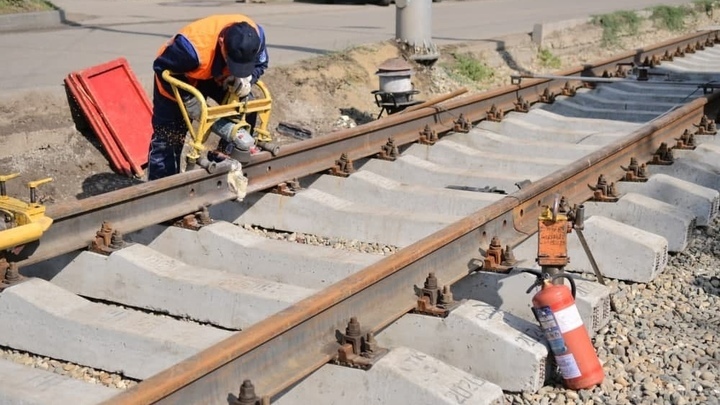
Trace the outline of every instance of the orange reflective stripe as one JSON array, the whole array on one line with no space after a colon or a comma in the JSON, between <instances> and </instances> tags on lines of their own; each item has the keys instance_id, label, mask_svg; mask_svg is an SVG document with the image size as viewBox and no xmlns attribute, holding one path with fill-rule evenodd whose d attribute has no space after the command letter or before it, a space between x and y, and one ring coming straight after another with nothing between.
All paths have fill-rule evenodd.
<instances>
[{"instance_id":1,"label":"orange reflective stripe","mask_svg":"<svg viewBox=\"0 0 720 405\"><path fill-rule=\"evenodd\" d=\"M176 99L173 94L171 94L165 90L163 86L163 82L158 75L155 75L155 81L156 87L157 87L160 94L165 97L175 101Z\"/></svg>"}]
</instances>

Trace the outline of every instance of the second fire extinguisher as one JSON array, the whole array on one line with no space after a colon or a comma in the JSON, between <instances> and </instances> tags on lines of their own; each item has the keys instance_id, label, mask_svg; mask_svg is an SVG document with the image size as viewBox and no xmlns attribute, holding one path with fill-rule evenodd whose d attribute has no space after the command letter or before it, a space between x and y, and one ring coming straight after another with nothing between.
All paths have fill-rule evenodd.
<instances>
[{"instance_id":1,"label":"second fire extinguisher","mask_svg":"<svg viewBox=\"0 0 720 405\"><path fill-rule=\"evenodd\" d=\"M530 292L535 286L540 285L541 289L532 299L533 304L532 309L536 318L540 324L567 387L576 390L589 388L603 382L604 372L575 303L575 289L574 280L566 274L557 274L553 276L533 270L524 270L538 276L537 282L527 291ZM565 285L556 285L551 282L560 277L565 278L570 282L573 291Z\"/></svg>"}]
</instances>

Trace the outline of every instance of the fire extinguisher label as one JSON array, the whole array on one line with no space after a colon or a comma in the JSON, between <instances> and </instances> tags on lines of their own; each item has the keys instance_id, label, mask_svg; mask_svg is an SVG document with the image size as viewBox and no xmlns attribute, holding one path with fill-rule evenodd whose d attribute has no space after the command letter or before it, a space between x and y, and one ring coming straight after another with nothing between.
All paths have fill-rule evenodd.
<instances>
[{"instance_id":1,"label":"fire extinguisher label","mask_svg":"<svg viewBox=\"0 0 720 405\"><path fill-rule=\"evenodd\" d=\"M556 362L562 374L563 378L568 379L576 378L581 376L581 373L572 353L569 353L565 355L555 356Z\"/></svg>"},{"instance_id":2,"label":"fire extinguisher label","mask_svg":"<svg viewBox=\"0 0 720 405\"><path fill-rule=\"evenodd\" d=\"M566 333L575 329L579 327L583 326L583 321L575 304L554 313L556 321L561 333Z\"/></svg>"},{"instance_id":3,"label":"fire extinguisher label","mask_svg":"<svg viewBox=\"0 0 720 405\"><path fill-rule=\"evenodd\" d=\"M539 322L551 349L554 354L557 355L565 353L567 350L563 337L552 311L549 306L537 308L533 307L532 309L538 322Z\"/></svg>"}]
</instances>

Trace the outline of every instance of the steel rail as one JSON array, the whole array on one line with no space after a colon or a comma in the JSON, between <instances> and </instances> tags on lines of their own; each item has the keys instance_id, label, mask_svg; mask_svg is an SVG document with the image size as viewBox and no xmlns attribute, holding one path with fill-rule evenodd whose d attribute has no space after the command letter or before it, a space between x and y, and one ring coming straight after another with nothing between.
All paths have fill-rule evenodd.
<instances>
[{"instance_id":1,"label":"steel rail","mask_svg":"<svg viewBox=\"0 0 720 405\"><path fill-rule=\"evenodd\" d=\"M330 360L336 352L335 331L342 330L351 317L358 317L364 332L377 332L413 308L417 299L413 287L422 285L429 272L434 272L441 285L449 285L476 270L476 261L481 258L480 250L488 245L491 237L499 236L505 244L514 246L535 232L541 206L549 204L558 192L572 203L585 201L592 194L587 184L594 184L599 174L605 174L610 179L617 179L624 175L620 165L627 165L632 156L647 162L662 142L673 143L685 130L693 127L717 100L716 94L696 100L662 116L638 129L624 139L619 140L431 235L249 328L146 380L106 402L112 404L170 403L174 404L223 403L233 396L243 379L252 379L258 393L269 397L276 396ZM396 120L369 124L381 132L393 125L410 131L405 127L430 118L422 110L407 115L416 123ZM480 115L476 106L488 100L476 98L468 102L457 101L445 107L444 113L457 112ZM287 175L299 169L280 165L282 174ZM320 167L320 162L305 162L307 167ZM362 139L368 149L370 134ZM510 93L495 92L501 98ZM316 140L317 147L328 147ZM520 87L517 92L528 90ZM360 142L357 136L352 142Z\"/></svg>"},{"instance_id":2,"label":"steel rail","mask_svg":"<svg viewBox=\"0 0 720 405\"><path fill-rule=\"evenodd\" d=\"M561 79L531 79L519 84L403 114L397 114L351 129L338 131L324 136L284 146L276 158L265 152L254 159L243 169L249 179L248 192L265 190L286 181L324 171L334 166L344 152L351 161L378 154L391 137L398 146L416 142L420 137L420 132L427 127L436 133L449 131L461 114L470 122L476 122L486 118L489 110L493 107L504 113L515 109L519 97L533 104L545 90L558 95L567 84L582 86L581 76L600 77L605 73L612 73L617 65L631 63L642 64L644 59L709 42L720 42L717 31L706 31L689 35L624 54L593 64L558 72L559 76L578 76L578 81ZM29 258L17 261L20 268L87 247L94 238L102 223L108 220L120 233L129 233L194 212L203 205L212 205L235 199L235 195L228 190L225 179L227 171L222 169L213 174L198 170L118 190L89 198L48 207L47 214L55 223L42 237L39 245Z\"/></svg>"}]
</instances>

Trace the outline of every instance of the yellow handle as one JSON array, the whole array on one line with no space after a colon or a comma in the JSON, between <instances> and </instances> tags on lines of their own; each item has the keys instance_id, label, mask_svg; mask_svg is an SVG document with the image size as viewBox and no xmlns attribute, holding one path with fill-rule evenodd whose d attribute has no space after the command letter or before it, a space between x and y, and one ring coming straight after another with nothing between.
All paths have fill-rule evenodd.
<instances>
[{"instance_id":1,"label":"yellow handle","mask_svg":"<svg viewBox=\"0 0 720 405\"><path fill-rule=\"evenodd\" d=\"M4 175L0 175L0 182L5 182L15 178L19 176L19 173L12 173L14 174Z\"/></svg>"},{"instance_id":2,"label":"yellow handle","mask_svg":"<svg viewBox=\"0 0 720 405\"><path fill-rule=\"evenodd\" d=\"M32 188L36 188L41 185L44 184L51 182L53 179L48 177L48 178L41 179L39 180L31 181L27 183L27 186L32 189Z\"/></svg>"}]
</instances>

